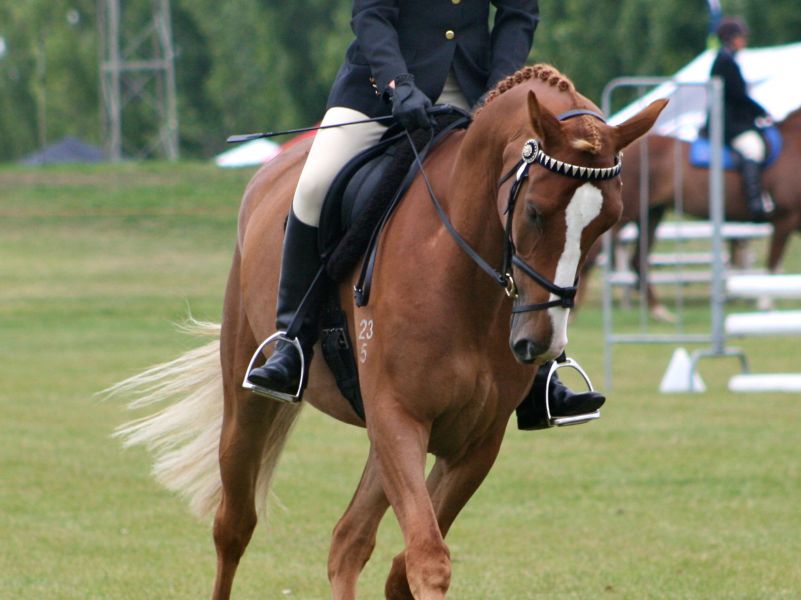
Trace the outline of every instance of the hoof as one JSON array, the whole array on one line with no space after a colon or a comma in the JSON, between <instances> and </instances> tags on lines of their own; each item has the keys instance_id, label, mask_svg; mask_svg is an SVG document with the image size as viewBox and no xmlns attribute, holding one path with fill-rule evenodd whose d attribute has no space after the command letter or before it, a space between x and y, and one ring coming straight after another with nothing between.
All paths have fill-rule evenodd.
<instances>
[{"instance_id":1,"label":"hoof","mask_svg":"<svg viewBox=\"0 0 801 600\"><path fill-rule=\"evenodd\" d=\"M652 307L650 312L652 320L659 322L671 324L675 324L678 320L676 315L665 306L661 304Z\"/></svg>"}]
</instances>

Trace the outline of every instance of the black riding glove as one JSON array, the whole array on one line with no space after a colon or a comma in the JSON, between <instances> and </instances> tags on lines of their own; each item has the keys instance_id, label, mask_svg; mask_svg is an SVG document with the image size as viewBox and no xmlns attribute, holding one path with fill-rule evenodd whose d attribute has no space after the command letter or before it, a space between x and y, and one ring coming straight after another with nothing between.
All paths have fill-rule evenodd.
<instances>
[{"instance_id":1,"label":"black riding glove","mask_svg":"<svg viewBox=\"0 0 801 600\"><path fill-rule=\"evenodd\" d=\"M415 86L413 75L406 74L397 77L395 81L396 85L392 97L392 113L401 126L410 131L419 128L427 130L431 128L431 121L427 111L431 108L432 102L420 89Z\"/></svg>"}]
</instances>

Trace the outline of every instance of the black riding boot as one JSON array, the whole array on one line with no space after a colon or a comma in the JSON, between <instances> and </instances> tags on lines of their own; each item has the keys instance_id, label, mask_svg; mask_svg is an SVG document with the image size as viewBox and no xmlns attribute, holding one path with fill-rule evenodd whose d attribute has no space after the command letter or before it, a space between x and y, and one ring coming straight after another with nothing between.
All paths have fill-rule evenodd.
<instances>
[{"instance_id":1,"label":"black riding boot","mask_svg":"<svg viewBox=\"0 0 801 600\"><path fill-rule=\"evenodd\" d=\"M290 211L285 232L280 279L276 310L276 326L278 331L286 331L293 319L299 306L321 265L318 249L318 229L303 223ZM256 386L282 393L294 395L298 390L300 383L301 365L300 356L295 347L287 342L278 342L272 356L260 367L253 369L248 376L248 381ZM313 352L312 348L317 339L318 329L319 297L310 297L307 301L312 303L307 310L297 337L302 347L307 371Z\"/></svg>"},{"instance_id":2,"label":"black riding boot","mask_svg":"<svg viewBox=\"0 0 801 600\"><path fill-rule=\"evenodd\" d=\"M572 391L559 380L555 371L549 383L550 412L552 417L557 417L571 416L590 413L600 408L605 403L605 395L595 391L576 393ZM540 366L531 389L516 410L518 428L522 430L535 430L549 427L545 403L545 386L552 362L548 362Z\"/></svg>"},{"instance_id":3,"label":"black riding boot","mask_svg":"<svg viewBox=\"0 0 801 600\"><path fill-rule=\"evenodd\" d=\"M757 222L763 222L769 219L774 210L774 204L771 198L763 189L761 178L762 169L760 164L755 161L743 159L741 167L741 171L743 182L743 191L746 201L746 205L752 219Z\"/></svg>"}]
</instances>

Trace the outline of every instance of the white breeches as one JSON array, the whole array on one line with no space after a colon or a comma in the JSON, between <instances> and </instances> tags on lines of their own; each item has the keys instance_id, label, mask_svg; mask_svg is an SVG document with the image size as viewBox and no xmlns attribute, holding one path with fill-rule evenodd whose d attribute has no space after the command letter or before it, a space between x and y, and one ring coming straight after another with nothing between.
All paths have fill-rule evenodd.
<instances>
[{"instance_id":1,"label":"white breeches","mask_svg":"<svg viewBox=\"0 0 801 600\"><path fill-rule=\"evenodd\" d=\"M347 162L360 152L377 143L388 126L375 122L319 130L316 134L300 177L293 200L293 210L298 219L309 226L318 227L323 200L334 178ZM469 111L468 104L455 79L451 73L436 104L450 104ZM342 107L332 107L325 114L320 125L329 125L367 119L366 115L356 110Z\"/></svg>"},{"instance_id":2,"label":"white breeches","mask_svg":"<svg viewBox=\"0 0 801 600\"><path fill-rule=\"evenodd\" d=\"M736 150L746 159L760 163L764 161L766 154L765 142L760 134L753 130L749 130L732 139L731 146Z\"/></svg>"}]
</instances>

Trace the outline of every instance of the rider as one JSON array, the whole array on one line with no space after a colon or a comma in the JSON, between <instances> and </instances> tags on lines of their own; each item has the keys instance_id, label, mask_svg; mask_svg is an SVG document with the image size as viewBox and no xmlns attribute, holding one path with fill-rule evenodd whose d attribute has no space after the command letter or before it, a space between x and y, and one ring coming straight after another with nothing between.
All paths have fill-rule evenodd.
<instances>
[{"instance_id":1,"label":"rider","mask_svg":"<svg viewBox=\"0 0 801 600\"><path fill-rule=\"evenodd\" d=\"M497 82L525 65L539 18L538 0L451 0L445 3L432 3L428 0L354 0L351 23L355 34L330 92L322 127L391 114L407 130L432 128L428 111L434 101L470 110ZM318 130L301 174L286 225L277 305L276 328L286 330L320 266L317 229L324 197L333 178L354 155L379 141L387 126L372 122ZM301 367L299 353L289 344L281 341L265 364L249 372L248 381L262 389L293 395L298 390ZM596 409L605 399L598 393L574 394L554 378L551 385L552 409L557 414L574 414ZM312 306L304 318L298 337L308 365L317 336L317 310ZM491 35L488 28L490 3L497 8Z\"/></svg>"},{"instance_id":2,"label":"rider","mask_svg":"<svg viewBox=\"0 0 801 600\"><path fill-rule=\"evenodd\" d=\"M721 77L724 85L724 142L734 148L741 158L740 168L743 180L743 190L748 211L755 221L765 221L774 210L774 204L769 194L763 190L761 179L762 164L766 156L766 144L758 128L770 123L770 118L766 110L749 96L746 83L735 58L736 53L747 45L748 28L740 17L726 17L721 20L716 32L721 43L721 48L712 66L711 75Z\"/></svg>"}]
</instances>

